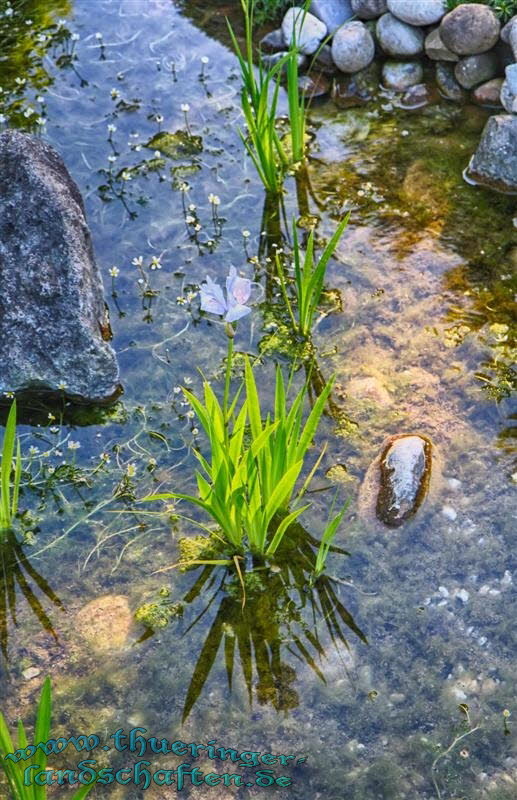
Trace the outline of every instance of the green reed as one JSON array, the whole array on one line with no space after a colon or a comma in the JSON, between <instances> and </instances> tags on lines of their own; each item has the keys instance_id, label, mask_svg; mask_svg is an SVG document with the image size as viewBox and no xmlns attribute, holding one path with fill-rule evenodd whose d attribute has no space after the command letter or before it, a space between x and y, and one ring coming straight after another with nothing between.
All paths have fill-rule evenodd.
<instances>
[{"instance_id":1,"label":"green reed","mask_svg":"<svg viewBox=\"0 0 517 800\"><path fill-rule=\"evenodd\" d=\"M293 261L294 279L290 282L281 255L276 254L276 266L283 296L294 330L304 337L309 337L312 330L313 321L321 299L327 265L349 221L349 213L339 224L334 234L324 249L319 259L315 261L314 244L314 230L309 235L305 253L303 257L300 246L295 222L293 220Z\"/></svg>"},{"instance_id":2,"label":"green reed","mask_svg":"<svg viewBox=\"0 0 517 800\"><path fill-rule=\"evenodd\" d=\"M25 785L24 779L26 769L36 764L40 770L31 770L32 781L36 773L47 770L47 756L43 749L37 750L30 758L16 762L10 759L6 759L6 755L15 753L18 748L23 750L33 743L38 744L50 740L50 734L52 702L51 678L47 677L43 685L37 710L33 737L30 744L22 721L18 720L17 745L13 742L4 717L0 711L0 768L5 773L11 793L12 800L47 800L47 785ZM69 800L83 800L93 787L95 782L81 786L74 794L70 796Z\"/></svg>"},{"instance_id":3,"label":"green reed","mask_svg":"<svg viewBox=\"0 0 517 800\"><path fill-rule=\"evenodd\" d=\"M13 401L7 420L5 429L0 467L0 539L5 531L10 529L18 508L19 490L21 479L21 451L19 439L16 435L16 401Z\"/></svg>"}]
</instances>

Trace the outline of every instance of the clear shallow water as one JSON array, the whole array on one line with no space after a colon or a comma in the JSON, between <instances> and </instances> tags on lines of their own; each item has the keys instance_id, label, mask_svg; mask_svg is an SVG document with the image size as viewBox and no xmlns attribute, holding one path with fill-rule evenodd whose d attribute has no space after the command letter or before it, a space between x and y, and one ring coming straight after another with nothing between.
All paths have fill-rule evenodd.
<instances>
[{"instance_id":1,"label":"clear shallow water","mask_svg":"<svg viewBox=\"0 0 517 800\"><path fill-rule=\"evenodd\" d=\"M8 618L0 697L9 716L28 715L44 673L53 672L56 732L111 731L140 723L159 736L307 756L307 763L287 770L295 785L278 793L289 797L436 798L433 773L443 797L510 798L517 780L514 733L505 736L502 711L514 708L514 501L511 400L494 403L477 374L496 382L493 360L511 359L505 327L510 325L516 247L511 200L464 184L460 176L484 124L484 112L445 105L412 114L389 108L390 98L367 110L338 111L328 102L311 111L311 196L288 182L286 216L309 212L320 215L319 236L328 237L343 211L352 208L352 219L328 274L328 287L340 293L343 311L326 316L317 327L318 365L324 377L336 372L335 417L326 419L320 439L330 441L319 484L335 483L352 505L338 542L351 556L332 556L327 567L344 610L340 629L347 643L332 644L326 620L312 617L311 600L272 576L250 596L244 617L231 585L197 584L198 574L151 573L175 560L177 538L193 531L158 517L110 512L134 509L132 499L159 487L190 488L195 421L189 419L174 390L186 377L199 387L198 367L208 374L220 373L226 348L223 327L199 317L195 298L187 298L207 273L223 278L232 263L271 288L248 258L256 256L261 241L263 193L239 140L238 81L234 56L223 44L205 35L168 2L76 2L63 27L81 37L75 43L51 29L55 42L27 65L28 86L19 87L6 71L4 112L27 128L26 105L44 109L46 138L58 148L81 189L106 290L125 392L120 405L101 423L62 427L42 413L43 428L25 426L24 453L32 446L33 487L24 499L41 528L24 552L47 586L30 574L27 579L53 624L54 637L18 583L18 627ZM418 431L432 438L436 451L433 491L416 519L395 532L372 521L360 484L387 435ZM237 348L252 353L261 348L287 364L278 332L271 328L272 310L256 292L258 307L238 329ZM186 598L183 617L143 641L144 627L131 623L127 612L155 599L161 586L168 586L172 603ZM89 616L80 613L89 601L106 595L126 599L111 602L120 619L121 638L100 651L88 643ZM186 153L184 137L156 140L156 134L186 129L181 104L189 103L188 124L203 146ZM467 703L474 731L432 769L433 762L465 728L460 703ZM316 537L325 519L328 493L322 493L305 525ZM222 641L237 638L230 693ZM33 39L51 22L37 15L37 3L26 14ZM271 380L272 355L257 370L265 390ZM223 26L205 10L203 19L222 37ZM114 790L115 797L137 798L138 792L127 787ZM208 193L221 197L215 222ZM31 681L21 674L30 666L42 671ZM244 796L266 795L269 789L243 789ZM171 797L168 791L148 790L146 797ZM319 636L324 658L306 636ZM153 256L161 258L162 269L147 269ZM56 16L68 14L67 4L56 4ZM143 256L143 274L131 261ZM196 234L189 213L203 226ZM213 787L212 797L228 795Z\"/></svg>"}]
</instances>

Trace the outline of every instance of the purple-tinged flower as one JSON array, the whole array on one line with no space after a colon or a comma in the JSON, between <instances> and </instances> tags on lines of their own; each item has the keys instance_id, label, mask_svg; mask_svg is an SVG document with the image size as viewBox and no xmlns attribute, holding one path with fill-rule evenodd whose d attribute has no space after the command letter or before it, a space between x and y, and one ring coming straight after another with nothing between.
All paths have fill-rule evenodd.
<instances>
[{"instance_id":1,"label":"purple-tinged flower","mask_svg":"<svg viewBox=\"0 0 517 800\"><path fill-rule=\"evenodd\" d=\"M207 276L206 282L200 285L201 310L223 316L226 322L235 322L251 312L251 308L245 305L251 294L251 280L238 276L235 267L231 267L226 282L226 299L220 285Z\"/></svg>"}]
</instances>

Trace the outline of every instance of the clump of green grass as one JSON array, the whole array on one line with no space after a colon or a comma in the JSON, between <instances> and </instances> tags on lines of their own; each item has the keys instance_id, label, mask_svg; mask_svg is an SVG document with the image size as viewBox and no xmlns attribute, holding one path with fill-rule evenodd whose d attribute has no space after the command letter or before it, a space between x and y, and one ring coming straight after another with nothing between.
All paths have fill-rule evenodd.
<instances>
[{"instance_id":1,"label":"clump of green grass","mask_svg":"<svg viewBox=\"0 0 517 800\"><path fill-rule=\"evenodd\" d=\"M10 759L6 759L6 755L15 753L16 749L26 749L29 743L23 722L19 719L18 726L17 746L15 746L3 715L0 711L0 768L5 773L11 793L12 800L47 800L47 785L25 785L24 778L25 772L31 765L37 765L40 769L31 771L31 775L47 769L47 756L42 749L36 751L31 758L17 762ZM50 737L52 698L51 682L48 676L43 685L38 706L33 738L31 743L37 744L48 741ZM70 800L83 800L95 785L95 781L90 784L81 786L70 798Z\"/></svg>"},{"instance_id":2,"label":"clump of green grass","mask_svg":"<svg viewBox=\"0 0 517 800\"><path fill-rule=\"evenodd\" d=\"M245 51L241 50L231 24L227 22L234 49L238 59L242 80L241 103L248 133L240 132L241 138L253 162L259 176L267 192L273 195L281 194L286 171L303 160L305 156L305 142L306 116L305 101L298 88L298 48L295 40L290 44L288 52L274 64L266 69L261 61L256 69L253 60L253 34L255 7L255 0L241 0L245 24ZM285 69L287 80L287 91L290 128L290 152L283 144L277 130L278 103L282 75Z\"/></svg>"},{"instance_id":3,"label":"clump of green grass","mask_svg":"<svg viewBox=\"0 0 517 800\"><path fill-rule=\"evenodd\" d=\"M276 254L276 266L283 296L294 329L297 333L306 338L310 336L312 329L313 321L321 299L327 265L349 221L349 213L339 224L334 234L325 248L319 259L315 262L314 245L314 230L309 235L305 254L302 259L296 226L293 221L293 254L294 280L290 283L281 255Z\"/></svg>"},{"instance_id":4,"label":"clump of green grass","mask_svg":"<svg viewBox=\"0 0 517 800\"><path fill-rule=\"evenodd\" d=\"M302 501L324 454L323 449L302 485L296 488L332 387L333 380L327 382L304 422L304 409L308 386L302 387L288 408L287 401L287 388L280 369L276 370L274 411L263 416L256 382L250 362L246 358L244 382L230 404L228 397L229 371L231 364L232 344L230 339L226 386L222 403L218 399L208 382L204 382L203 397L199 398L187 390L183 390L208 439L208 455L195 451L201 469L196 472L198 495L169 492L151 496L144 500L181 499L201 509L217 526L217 532L232 557L213 560L197 560L196 563L227 564L248 552L261 557L273 556L289 527L311 504ZM333 533L327 530L323 538L330 543ZM245 398L238 412L236 407L242 392ZM196 521L198 526L213 535L214 531ZM329 522L330 529L337 528L336 518ZM319 563L324 564L324 552Z\"/></svg>"},{"instance_id":5,"label":"clump of green grass","mask_svg":"<svg viewBox=\"0 0 517 800\"><path fill-rule=\"evenodd\" d=\"M7 420L5 429L0 467L0 540L7 530L11 529L13 521L18 509L19 490L21 479L21 451L19 439L16 435L16 401L13 401Z\"/></svg>"}]
</instances>

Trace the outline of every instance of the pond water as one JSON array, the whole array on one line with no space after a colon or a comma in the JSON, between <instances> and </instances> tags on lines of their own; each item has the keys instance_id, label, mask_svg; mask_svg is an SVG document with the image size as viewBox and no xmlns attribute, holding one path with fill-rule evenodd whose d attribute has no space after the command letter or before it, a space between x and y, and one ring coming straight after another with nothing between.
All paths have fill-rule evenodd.
<instances>
[{"instance_id":1,"label":"pond water","mask_svg":"<svg viewBox=\"0 0 517 800\"><path fill-rule=\"evenodd\" d=\"M217 382L224 368L226 339L223 327L199 312L198 287L207 274L222 281L232 264L256 281L253 313L237 326L236 351L263 355L256 374L267 397L276 361L288 369L294 346L266 272L275 242L275 219L263 214L264 192L240 141L239 75L225 32L224 12L236 22L238 4L173 3L168 0L31 0L3 8L0 111L3 124L38 131L59 150L82 192L106 292L125 394L114 408L95 412L27 408L22 433L26 545L4 542L0 605L0 706L11 723L20 715L30 721L44 675L53 675L55 736L141 727L161 738L297 756L275 772L292 778L292 785L275 787L276 796L299 798L486 798L504 800L515 797L517 774L515 739L515 439L513 306L517 257L515 201L464 183L462 175L487 117L486 111L441 102L414 113L399 109L388 93L364 108L338 109L330 100L311 106L309 181L288 179L284 214L304 225L316 220L318 240L328 239L346 210L351 220L328 269L326 304L314 334L319 375L337 378L318 444L328 441L312 512L303 516L303 527L318 539L334 492L351 502L335 544L350 554L331 553L324 583L306 587L293 555L292 569L269 572L250 585L244 610L238 581L222 568L155 573L178 559L177 540L197 532L170 508L167 517L134 502L153 490L193 490L193 447L200 438L179 386L201 387L200 370ZM369 511L364 477L388 435L417 432L432 439L435 455L431 493L415 518L396 530L382 526ZM187 797L269 796L270 787L185 787ZM148 603L170 623L153 633L132 618L135 610ZM141 787L116 785L97 790L98 797L143 798ZM123 767L136 760L125 753L95 751L99 763ZM230 763L198 759L204 771L243 772ZM171 797L176 788L152 786L144 794L152 800ZM150 755L156 769L174 766L181 758ZM97 622L108 610L117 621L117 634ZM74 766L69 752L52 766Z\"/></svg>"}]
</instances>

